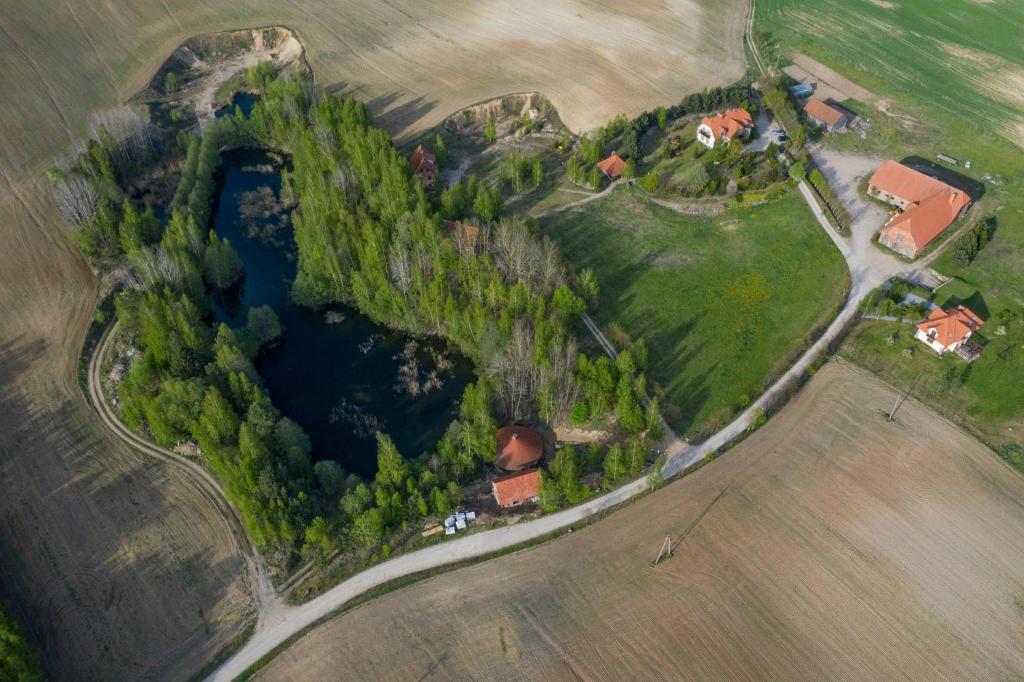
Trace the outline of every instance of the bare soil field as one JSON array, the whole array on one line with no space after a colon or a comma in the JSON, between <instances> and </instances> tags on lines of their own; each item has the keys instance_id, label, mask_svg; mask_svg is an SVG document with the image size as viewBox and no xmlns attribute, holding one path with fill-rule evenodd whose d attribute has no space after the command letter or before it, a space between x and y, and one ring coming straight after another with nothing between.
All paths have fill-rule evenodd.
<instances>
[{"instance_id":1,"label":"bare soil field","mask_svg":"<svg viewBox=\"0 0 1024 682\"><path fill-rule=\"evenodd\" d=\"M744 3L739 0L644 0L621 8L590 0L504 2L444 0L415 3L310 0L230 2L92 0L25 2L0 0L0 245L0 594L26 626L28 639L45 650L44 665L49 676L94 679L187 677L241 630L249 605L242 558L229 551L228 527L185 478L120 446L89 412L75 383L75 366L96 293L94 277L69 241L49 198L45 171L54 157L85 134L92 113L126 101L143 88L167 57L187 38L212 31L283 25L295 30L320 83L361 96L392 131L406 135L433 126L458 108L510 92L539 91L551 97L567 124L577 130L602 124L617 113L633 114L709 86L730 83L743 73L742 31Z\"/></svg>"},{"instance_id":2,"label":"bare soil field","mask_svg":"<svg viewBox=\"0 0 1024 682\"><path fill-rule=\"evenodd\" d=\"M23 382L47 351L45 342L17 339L0 343L0 480L3 484L0 507L0 594L25 627L27 637L38 649L46 676L51 679L181 679L197 672L244 627L252 611L245 569L228 525L221 521L220 511L177 470L148 463L96 426L94 413L78 399L55 394L41 397Z\"/></svg>"},{"instance_id":3,"label":"bare soil field","mask_svg":"<svg viewBox=\"0 0 1024 682\"><path fill-rule=\"evenodd\" d=\"M990 452L911 399L903 405L894 424L883 420L895 397L894 390L849 365L831 363L822 368L798 396L760 431L703 469L586 528L555 542L424 581L359 607L315 629L270 663L258 676L267 680L327 679L341 670L354 679L753 679L967 679L1020 678L1024 673L1024 480ZM655 567L650 564L668 533L677 544L674 556Z\"/></svg>"}]
</instances>

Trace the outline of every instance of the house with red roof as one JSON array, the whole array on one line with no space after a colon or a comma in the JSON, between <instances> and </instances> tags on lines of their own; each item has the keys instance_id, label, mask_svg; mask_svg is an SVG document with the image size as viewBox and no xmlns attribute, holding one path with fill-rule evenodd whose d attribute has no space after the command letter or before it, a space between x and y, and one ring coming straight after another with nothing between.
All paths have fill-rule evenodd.
<instances>
[{"instance_id":1,"label":"house with red roof","mask_svg":"<svg viewBox=\"0 0 1024 682\"><path fill-rule=\"evenodd\" d=\"M426 187L432 186L436 181L438 168L437 165L436 156L419 144L410 157L410 164L414 173L418 175L422 184Z\"/></svg>"},{"instance_id":2,"label":"house with red roof","mask_svg":"<svg viewBox=\"0 0 1024 682\"><path fill-rule=\"evenodd\" d=\"M973 334L984 324L984 320L963 305L958 305L945 310L937 308L932 311L925 320L918 324L915 337L927 345L940 355L950 351L959 352L967 343Z\"/></svg>"},{"instance_id":3,"label":"house with red roof","mask_svg":"<svg viewBox=\"0 0 1024 682\"><path fill-rule=\"evenodd\" d=\"M537 500L539 495L540 476L538 469L531 469L492 480L492 492L499 507L507 508L516 506Z\"/></svg>"},{"instance_id":4,"label":"house with red roof","mask_svg":"<svg viewBox=\"0 0 1024 682\"><path fill-rule=\"evenodd\" d=\"M970 196L964 191L894 161L887 161L879 167L869 181L868 190L869 194L901 209L879 232L879 243L908 258L914 258L957 219L971 202Z\"/></svg>"},{"instance_id":5,"label":"house with red roof","mask_svg":"<svg viewBox=\"0 0 1024 682\"><path fill-rule=\"evenodd\" d=\"M511 472L518 471L534 466L541 458L543 454L543 442L540 434L535 430L524 426L513 425L503 427L497 431L496 437L497 453L493 463L498 469Z\"/></svg>"},{"instance_id":6,"label":"house with red roof","mask_svg":"<svg viewBox=\"0 0 1024 682\"><path fill-rule=\"evenodd\" d=\"M609 179L614 180L620 178L626 166L626 162L615 152L611 156L599 162L597 166Z\"/></svg>"},{"instance_id":7,"label":"house with red roof","mask_svg":"<svg viewBox=\"0 0 1024 682\"><path fill-rule=\"evenodd\" d=\"M755 127L754 121L748 111L738 108L723 112L711 117L703 118L697 130L697 140L709 148L714 148L717 143L721 141L727 144L735 138L746 139Z\"/></svg>"}]
</instances>

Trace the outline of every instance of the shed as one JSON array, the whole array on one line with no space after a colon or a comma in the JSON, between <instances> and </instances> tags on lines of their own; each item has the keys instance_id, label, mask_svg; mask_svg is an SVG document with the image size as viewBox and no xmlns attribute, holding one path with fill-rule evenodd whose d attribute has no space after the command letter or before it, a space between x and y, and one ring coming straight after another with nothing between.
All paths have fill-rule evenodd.
<instances>
[{"instance_id":1,"label":"shed","mask_svg":"<svg viewBox=\"0 0 1024 682\"><path fill-rule=\"evenodd\" d=\"M802 109L810 121L830 132L834 132L844 129L849 122L846 113L826 102L819 99L809 99Z\"/></svg>"},{"instance_id":2,"label":"shed","mask_svg":"<svg viewBox=\"0 0 1024 682\"><path fill-rule=\"evenodd\" d=\"M624 171L627 163L616 153L598 163L597 166L607 177L613 180L618 179Z\"/></svg>"},{"instance_id":3,"label":"shed","mask_svg":"<svg viewBox=\"0 0 1024 682\"><path fill-rule=\"evenodd\" d=\"M492 483L492 492L498 505L504 508L516 506L538 500L540 479L539 469L531 469L515 474L495 479Z\"/></svg>"}]
</instances>

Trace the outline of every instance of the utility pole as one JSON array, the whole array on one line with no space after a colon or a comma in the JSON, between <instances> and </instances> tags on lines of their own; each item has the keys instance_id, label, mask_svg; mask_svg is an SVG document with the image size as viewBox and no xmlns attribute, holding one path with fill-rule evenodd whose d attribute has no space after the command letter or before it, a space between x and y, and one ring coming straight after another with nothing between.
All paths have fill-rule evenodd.
<instances>
[{"instance_id":1,"label":"utility pole","mask_svg":"<svg viewBox=\"0 0 1024 682\"><path fill-rule=\"evenodd\" d=\"M671 535L666 535L665 539L657 556L652 563L652 566L657 566L663 558L670 558L672 555L672 546Z\"/></svg>"}]
</instances>

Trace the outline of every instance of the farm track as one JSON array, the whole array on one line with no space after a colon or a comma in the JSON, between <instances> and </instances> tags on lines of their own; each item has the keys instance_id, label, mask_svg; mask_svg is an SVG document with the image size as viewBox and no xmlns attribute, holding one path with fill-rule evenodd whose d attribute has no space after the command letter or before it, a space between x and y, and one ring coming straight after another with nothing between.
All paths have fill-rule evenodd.
<instances>
[{"instance_id":1,"label":"farm track","mask_svg":"<svg viewBox=\"0 0 1024 682\"><path fill-rule=\"evenodd\" d=\"M219 511L221 516L231 529L236 551L244 557L250 577L252 593L260 619L272 611L278 602L278 596L263 565L260 555L252 543L243 522L237 512L227 499L222 487L212 474L196 463L179 456L168 450L151 443L128 429L112 411L103 393L100 377L100 367L118 323L108 326L89 361L88 370L88 388L91 401L96 412L103 424L117 437L138 451L163 463L184 472L194 484L196 489Z\"/></svg>"}]
</instances>

